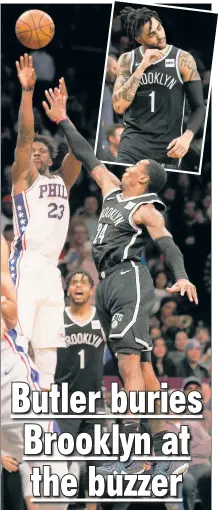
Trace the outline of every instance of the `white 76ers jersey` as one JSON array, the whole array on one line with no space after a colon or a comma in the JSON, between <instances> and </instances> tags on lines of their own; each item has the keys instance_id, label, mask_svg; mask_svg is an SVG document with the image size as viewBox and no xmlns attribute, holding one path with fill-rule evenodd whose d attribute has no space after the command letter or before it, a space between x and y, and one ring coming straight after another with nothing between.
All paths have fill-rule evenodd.
<instances>
[{"instance_id":1,"label":"white 76ers jersey","mask_svg":"<svg viewBox=\"0 0 218 510\"><path fill-rule=\"evenodd\" d=\"M13 210L15 238L12 244L12 256L13 258L20 253L31 255L31 251L35 255L44 257L48 259L50 263L57 265L59 256L66 240L69 222L69 205L67 191L66 187L62 178L54 175L50 177L40 175L29 189L13 197Z\"/></svg>"}]
</instances>

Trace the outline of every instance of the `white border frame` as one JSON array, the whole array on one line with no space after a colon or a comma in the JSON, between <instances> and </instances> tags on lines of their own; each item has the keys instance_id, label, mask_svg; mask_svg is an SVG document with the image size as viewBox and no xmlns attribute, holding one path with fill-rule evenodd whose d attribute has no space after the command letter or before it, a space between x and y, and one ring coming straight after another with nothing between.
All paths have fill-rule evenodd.
<instances>
[{"instance_id":1,"label":"white border frame","mask_svg":"<svg viewBox=\"0 0 218 510\"><path fill-rule=\"evenodd\" d=\"M108 57L111 38L113 18L115 6L116 3L125 3L137 5L148 5L156 7L164 7L176 10L175 9L200 12L210 14L215 14L217 13L213 10L196 9L192 8L168 5L160 1L159 3L154 3L150 1L142 0L144 1L136 0L114 0L112 7L107 46L106 52L105 63L102 86L100 102L97 125L96 133L94 151L96 155L97 150L99 135L100 125L103 101L105 82L107 62ZM202 141L201 152L199 161L199 165L198 172L187 171L176 169L169 169L166 167L166 171L170 172L190 174L197 175L201 175L201 170L203 161L206 132L211 97L212 81L214 76L214 83L215 81L215 72L214 57L216 42L218 35L218 20L217 23L216 32L215 36L213 57L211 69L211 73L208 93L206 110ZM127 164L112 162L101 160L104 164L114 165L118 165L126 167L134 166L131 164L125 163ZM206 3L211 4L211 2L199 2L195 1L190 3Z\"/></svg>"}]
</instances>

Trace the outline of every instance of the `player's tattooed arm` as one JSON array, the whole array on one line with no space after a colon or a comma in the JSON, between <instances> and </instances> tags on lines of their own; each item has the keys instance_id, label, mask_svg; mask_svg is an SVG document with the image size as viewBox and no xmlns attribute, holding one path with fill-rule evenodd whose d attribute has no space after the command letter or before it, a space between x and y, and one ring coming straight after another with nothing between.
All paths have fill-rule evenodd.
<instances>
[{"instance_id":1,"label":"player's tattooed arm","mask_svg":"<svg viewBox=\"0 0 218 510\"><path fill-rule=\"evenodd\" d=\"M76 181L79 175L82 166L81 161L77 160L73 154L68 143L68 152L64 158L62 162L61 168L54 173L59 175L63 178L65 185L68 191L68 193ZM66 97L66 102L68 99L68 93L64 78L62 77L59 81L59 88L54 88L54 93L57 97L59 93L64 97ZM75 127L71 121L69 120L74 128Z\"/></svg>"},{"instance_id":2,"label":"player's tattooed arm","mask_svg":"<svg viewBox=\"0 0 218 510\"><path fill-rule=\"evenodd\" d=\"M117 78L115 82L113 95L112 100L113 107L116 113L123 114L133 101L141 80L143 74L147 67L157 60L162 58L163 56L159 50L155 49L146 50L142 59L137 68L131 76L131 66L132 54L131 52L125 53L121 55L118 61L117 70Z\"/></svg>"},{"instance_id":3,"label":"player's tattooed arm","mask_svg":"<svg viewBox=\"0 0 218 510\"><path fill-rule=\"evenodd\" d=\"M167 148L167 156L170 158L183 158L188 151L192 140L195 135L203 125L205 117L205 110L203 90L201 79L197 69L196 63L193 57L189 53L182 51L179 56L179 69L184 82L184 90L187 96L192 112L187 125L186 130L181 136L171 141Z\"/></svg>"},{"instance_id":4,"label":"player's tattooed arm","mask_svg":"<svg viewBox=\"0 0 218 510\"><path fill-rule=\"evenodd\" d=\"M191 54L187 52L183 51L182 50L179 56L179 66L180 72L184 82L189 81L201 80L200 76L198 72L197 67L195 60Z\"/></svg>"},{"instance_id":5,"label":"player's tattooed arm","mask_svg":"<svg viewBox=\"0 0 218 510\"><path fill-rule=\"evenodd\" d=\"M8 267L9 249L5 239L1 234L1 316L5 325L8 330L16 326L17 320L17 313L16 294L15 290L10 274Z\"/></svg>"},{"instance_id":6,"label":"player's tattooed arm","mask_svg":"<svg viewBox=\"0 0 218 510\"><path fill-rule=\"evenodd\" d=\"M14 193L16 194L23 191L33 184L38 175L38 171L31 161L31 153L34 136L34 126L33 103L33 96L36 79L36 77L32 62L32 57L26 54L20 57L20 61L16 62L17 73L22 89L22 94L18 119L18 134L15 152L15 160L12 169L12 176L14 187Z\"/></svg>"},{"instance_id":7,"label":"player's tattooed arm","mask_svg":"<svg viewBox=\"0 0 218 510\"><path fill-rule=\"evenodd\" d=\"M128 52L121 55L118 61L117 70L117 77L114 86L112 101L113 107L116 113L123 114L125 111L131 104L134 98L140 82L144 70L138 69L131 75L130 69L131 63L131 52Z\"/></svg>"},{"instance_id":8,"label":"player's tattooed arm","mask_svg":"<svg viewBox=\"0 0 218 510\"><path fill-rule=\"evenodd\" d=\"M178 247L175 243L170 233L166 228L164 219L162 214L157 210L153 204L149 204L143 205L135 212L133 219L136 224L144 224L147 230L154 242L157 248L164 256L166 265L168 266L175 279L175 284L170 288L165 289L171 294L178 291L183 297L186 293L189 300L198 304L198 300L196 288L189 280L186 271L185 271L183 255Z\"/></svg>"}]
</instances>

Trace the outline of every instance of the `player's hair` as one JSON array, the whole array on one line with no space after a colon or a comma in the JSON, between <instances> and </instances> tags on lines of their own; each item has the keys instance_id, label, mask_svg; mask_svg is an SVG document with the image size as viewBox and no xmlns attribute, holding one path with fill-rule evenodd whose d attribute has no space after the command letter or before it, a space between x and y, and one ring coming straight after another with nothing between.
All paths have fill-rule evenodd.
<instances>
[{"instance_id":1,"label":"player's hair","mask_svg":"<svg viewBox=\"0 0 218 510\"><path fill-rule=\"evenodd\" d=\"M153 11L145 7L137 9L130 7L126 7L120 12L120 17L124 24L124 27L126 30L131 43L135 46L137 45L136 39L140 34L143 27L145 23L149 22L149 26L151 30L151 19L154 18L162 24L162 23L156 11Z\"/></svg>"},{"instance_id":2,"label":"player's hair","mask_svg":"<svg viewBox=\"0 0 218 510\"><path fill-rule=\"evenodd\" d=\"M82 277L87 276L89 283L92 289L94 286L94 281L92 277L89 272L82 270L84 269L79 269L76 271L74 271L69 274L68 275L66 279L67 290L69 289L70 283L73 277L78 274L84 276Z\"/></svg>"},{"instance_id":3,"label":"player's hair","mask_svg":"<svg viewBox=\"0 0 218 510\"><path fill-rule=\"evenodd\" d=\"M107 140L109 141L109 137L115 135L116 129L120 128L124 128L124 125L121 123L112 123L114 124L110 124L107 128L105 133L106 135Z\"/></svg>"},{"instance_id":4,"label":"player's hair","mask_svg":"<svg viewBox=\"0 0 218 510\"><path fill-rule=\"evenodd\" d=\"M148 191L152 193L157 193L161 191L165 185L167 181L167 175L166 171L163 166L159 163L152 159L149 159L150 165L146 166L146 171L149 176Z\"/></svg>"},{"instance_id":5,"label":"player's hair","mask_svg":"<svg viewBox=\"0 0 218 510\"><path fill-rule=\"evenodd\" d=\"M40 133L35 133L34 136L34 142L39 142L44 144L48 149L51 159L54 160L58 153L58 151L57 147L55 143L51 137L44 136L39 134Z\"/></svg>"}]
</instances>

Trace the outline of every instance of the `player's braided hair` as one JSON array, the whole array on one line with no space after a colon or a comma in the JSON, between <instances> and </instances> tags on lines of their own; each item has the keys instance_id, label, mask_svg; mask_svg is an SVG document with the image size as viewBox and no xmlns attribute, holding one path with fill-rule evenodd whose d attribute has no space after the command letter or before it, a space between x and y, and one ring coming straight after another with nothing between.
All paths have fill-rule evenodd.
<instances>
[{"instance_id":1,"label":"player's braided hair","mask_svg":"<svg viewBox=\"0 0 218 510\"><path fill-rule=\"evenodd\" d=\"M126 7L121 11L120 15L119 15L124 24L124 27L126 30L131 43L135 46L137 44L136 37L139 36L142 29L145 23L149 22L150 29L151 27L151 19L152 17L162 23L156 11L153 11L145 7L137 9L130 7Z\"/></svg>"},{"instance_id":2,"label":"player's braided hair","mask_svg":"<svg viewBox=\"0 0 218 510\"><path fill-rule=\"evenodd\" d=\"M55 143L51 137L44 136L39 134L40 133L35 133L34 136L34 142L40 142L44 144L48 149L51 159L54 160L58 153L58 151L57 147Z\"/></svg>"}]
</instances>

